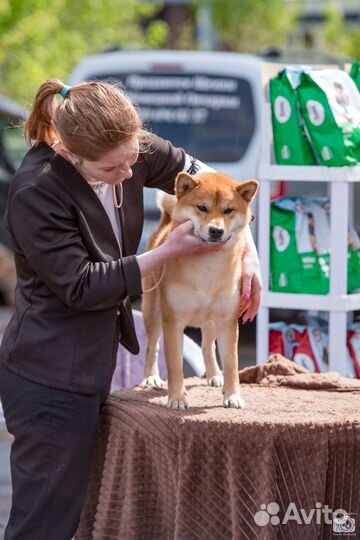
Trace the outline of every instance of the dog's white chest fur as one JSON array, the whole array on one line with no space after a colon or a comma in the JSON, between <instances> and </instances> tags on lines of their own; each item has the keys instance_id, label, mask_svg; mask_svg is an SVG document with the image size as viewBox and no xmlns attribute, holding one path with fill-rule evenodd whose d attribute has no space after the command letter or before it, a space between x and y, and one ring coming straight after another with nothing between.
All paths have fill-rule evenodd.
<instances>
[{"instance_id":1,"label":"dog's white chest fur","mask_svg":"<svg viewBox=\"0 0 360 540\"><path fill-rule=\"evenodd\" d=\"M228 257L219 252L198 257L184 257L179 261L174 261L168 266L164 281L166 285L163 291L163 297L169 307L176 310L178 318L187 326L201 327L210 320L217 321L232 319L239 308L240 297L241 257L239 257L238 264L229 264Z\"/></svg>"}]
</instances>

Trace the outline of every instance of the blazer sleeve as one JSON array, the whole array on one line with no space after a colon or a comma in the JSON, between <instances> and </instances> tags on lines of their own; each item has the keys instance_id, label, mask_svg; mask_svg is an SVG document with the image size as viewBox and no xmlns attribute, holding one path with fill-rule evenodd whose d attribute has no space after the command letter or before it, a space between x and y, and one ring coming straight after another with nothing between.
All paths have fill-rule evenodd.
<instances>
[{"instance_id":1,"label":"blazer sleeve","mask_svg":"<svg viewBox=\"0 0 360 540\"><path fill-rule=\"evenodd\" d=\"M9 204L7 218L15 249L20 253L20 264L29 265L32 270L63 303L74 310L99 310L118 305L126 296L141 294L141 274L135 255L108 262L92 262L89 258L89 254L71 211L53 194L39 186L26 185L14 193Z\"/></svg>"},{"instance_id":2,"label":"blazer sleeve","mask_svg":"<svg viewBox=\"0 0 360 540\"><path fill-rule=\"evenodd\" d=\"M184 169L186 157L185 151L172 145L170 142L152 134L150 140L150 146L149 151L144 154L144 158L146 162L148 170L145 186L150 188L154 187L159 188L171 194L174 194L175 179L178 173Z\"/></svg>"}]
</instances>

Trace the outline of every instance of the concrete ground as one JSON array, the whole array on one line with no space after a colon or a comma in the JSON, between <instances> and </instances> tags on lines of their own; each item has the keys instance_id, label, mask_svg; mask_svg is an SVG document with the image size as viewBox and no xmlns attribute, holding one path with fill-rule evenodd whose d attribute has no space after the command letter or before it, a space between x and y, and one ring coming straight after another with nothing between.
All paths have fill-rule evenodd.
<instances>
[{"instance_id":1,"label":"concrete ground","mask_svg":"<svg viewBox=\"0 0 360 540\"><path fill-rule=\"evenodd\" d=\"M11 496L11 482L9 464L9 457L11 441L11 437L6 431L4 422L2 418L2 410L0 405L0 540L3 540L4 529L9 515ZM251 323L241 328L240 332L239 353L239 361L241 369L255 363L255 323ZM0 309L0 338L11 314L9 310ZM199 331L190 329L187 333L197 342L199 338Z\"/></svg>"}]
</instances>

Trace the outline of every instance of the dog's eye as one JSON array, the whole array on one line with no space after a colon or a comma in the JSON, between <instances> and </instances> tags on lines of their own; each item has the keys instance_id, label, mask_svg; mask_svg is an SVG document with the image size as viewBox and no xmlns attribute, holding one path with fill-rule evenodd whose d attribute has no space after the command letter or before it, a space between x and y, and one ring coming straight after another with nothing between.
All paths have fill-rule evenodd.
<instances>
[{"instance_id":1,"label":"dog's eye","mask_svg":"<svg viewBox=\"0 0 360 540\"><path fill-rule=\"evenodd\" d=\"M198 205L200 206L197 206L197 209L201 212L206 213L207 211L207 207L202 205Z\"/></svg>"},{"instance_id":2,"label":"dog's eye","mask_svg":"<svg viewBox=\"0 0 360 540\"><path fill-rule=\"evenodd\" d=\"M233 209L231 208L227 208L226 210L225 208L224 214L226 215L230 215L233 211Z\"/></svg>"}]
</instances>

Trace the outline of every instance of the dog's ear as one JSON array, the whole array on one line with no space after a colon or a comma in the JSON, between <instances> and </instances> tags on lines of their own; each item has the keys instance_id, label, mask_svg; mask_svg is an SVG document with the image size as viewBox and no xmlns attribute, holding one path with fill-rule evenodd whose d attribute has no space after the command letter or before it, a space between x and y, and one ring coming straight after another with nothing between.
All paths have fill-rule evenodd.
<instances>
[{"instance_id":1,"label":"dog's ear","mask_svg":"<svg viewBox=\"0 0 360 540\"><path fill-rule=\"evenodd\" d=\"M259 183L257 180L250 180L240 183L236 188L236 190L241 197L249 204L251 203L254 198L256 194L258 189Z\"/></svg>"},{"instance_id":2,"label":"dog's ear","mask_svg":"<svg viewBox=\"0 0 360 540\"><path fill-rule=\"evenodd\" d=\"M177 198L180 199L184 195L194 189L200 182L193 176L185 172L180 172L177 176L175 186L175 193Z\"/></svg>"}]
</instances>

